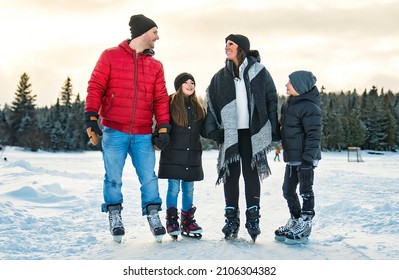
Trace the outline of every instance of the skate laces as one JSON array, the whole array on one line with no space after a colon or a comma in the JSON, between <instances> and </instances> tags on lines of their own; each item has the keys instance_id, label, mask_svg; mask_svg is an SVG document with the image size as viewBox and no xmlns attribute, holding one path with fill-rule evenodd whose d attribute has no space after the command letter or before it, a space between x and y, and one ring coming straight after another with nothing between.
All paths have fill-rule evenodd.
<instances>
[{"instance_id":1,"label":"skate laces","mask_svg":"<svg viewBox=\"0 0 399 280\"><path fill-rule=\"evenodd\" d=\"M178 221L177 217L167 217L167 223L168 231L171 231L178 230L180 226Z\"/></svg>"},{"instance_id":2,"label":"skate laces","mask_svg":"<svg viewBox=\"0 0 399 280\"><path fill-rule=\"evenodd\" d=\"M307 226L307 222L306 222L301 218L300 217L297 221L296 225L291 228L290 231L291 233L295 235L299 233L304 230Z\"/></svg>"},{"instance_id":3,"label":"skate laces","mask_svg":"<svg viewBox=\"0 0 399 280\"><path fill-rule=\"evenodd\" d=\"M157 210L151 210L151 211L148 216L148 220L152 227L157 228L162 227L162 224Z\"/></svg>"},{"instance_id":4,"label":"skate laces","mask_svg":"<svg viewBox=\"0 0 399 280\"><path fill-rule=\"evenodd\" d=\"M289 218L286 224L282 226L280 226L278 230L282 232L288 231L292 228L297 224L297 219Z\"/></svg>"},{"instance_id":5,"label":"skate laces","mask_svg":"<svg viewBox=\"0 0 399 280\"><path fill-rule=\"evenodd\" d=\"M114 211L110 213L109 220L110 218L112 228L119 228L119 227L123 228L122 218L120 213L116 211Z\"/></svg>"},{"instance_id":6,"label":"skate laces","mask_svg":"<svg viewBox=\"0 0 399 280\"><path fill-rule=\"evenodd\" d=\"M239 226L239 222L238 218L226 218L226 222L225 220L226 224L225 227L229 227L238 228Z\"/></svg>"},{"instance_id":7,"label":"skate laces","mask_svg":"<svg viewBox=\"0 0 399 280\"><path fill-rule=\"evenodd\" d=\"M190 221L186 221L188 222L183 225L191 231L195 230L200 228L198 224L197 224L195 220L188 220Z\"/></svg>"},{"instance_id":8,"label":"skate laces","mask_svg":"<svg viewBox=\"0 0 399 280\"><path fill-rule=\"evenodd\" d=\"M196 221L193 217L189 216L184 216L184 219L183 217L182 223L183 223L188 226L193 225L197 224L196 223Z\"/></svg>"},{"instance_id":9,"label":"skate laces","mask_svg":"<svg viewBox=\"0 0 399 280\"><path fill-rule=\"evenodd\" d=\"M259 226L258 222L254 221L249 221L251 222L247 222L247 228L254 229L258 229L259 227Z\"/></svg>"}]
</instances>

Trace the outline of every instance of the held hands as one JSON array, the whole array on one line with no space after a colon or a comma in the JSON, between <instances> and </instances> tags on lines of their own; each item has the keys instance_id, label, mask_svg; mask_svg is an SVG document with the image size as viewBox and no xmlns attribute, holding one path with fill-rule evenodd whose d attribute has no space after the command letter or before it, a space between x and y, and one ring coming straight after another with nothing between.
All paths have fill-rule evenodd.
<instances>
[{"instance_id":1,"label":"held hands","mask_svg":"<svg viewBox=\"0 0 399 280\"><path fill-rule=\"evenodd\" d=\"M99 136L102 136L103 134L98 124L98 114L94 112L85 112L85 117L86 131L90 140L90 141L93 145L97 145L99 141Z\"/></svg>"},{"instance_id":2,"label":"held hands","mask_svg":"<svg viewBox=\"0 0 399 280\"><path fill-rule=\"evenodd\" d=\"M165 149L168 145L170 140L169 132L171 127L169 124L163 124L165 125L160 125L154 132L152 136L152 142L154 146L154 149L158 151Z\"/></svg>"},{"instance_id":3,"label":"held hands","mask_svg":"<svg viewBox=\"0 0 399 280\"><path fill-rule=\"evenodd\" d=\"M224 129L218 129L211 131L209 134L209 138L215 141L219 144L225 143L224 142Z\"/></svg>"},{"instance_id":4,"label":"held hands","mask_svg":"<svg viewBox=\"0 0 399 280\"><path fill-rule=\"evenodd\" d=\"M307 181L312 179L313 177L313 165L311 162L303 161L298 170L299 174L299 178L301 182Z\"/></svg>"}]
</instances>

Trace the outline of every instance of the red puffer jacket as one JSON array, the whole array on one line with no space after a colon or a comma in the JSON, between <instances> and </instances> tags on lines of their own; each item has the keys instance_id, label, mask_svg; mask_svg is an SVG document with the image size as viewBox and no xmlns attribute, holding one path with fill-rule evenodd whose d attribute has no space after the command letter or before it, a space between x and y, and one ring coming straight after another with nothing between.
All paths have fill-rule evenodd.
<instances>
[{"instance_id":1,"label":"red puffer jacket","mask_svg":"<svg viewBox=\"0 0 399 280\"><path fill-rule=\"evenodd\" d=\"M129 134L152 134L153 114L158 126L164 124L168 124L170 120L169 111L169 98L166 87L163 66L161 62L153 58L154 53L151 49L137 55L135 50L131 49L128 44L128 40L125 40L116 47L105 50L101 55L93 71L90 79L88 83L85 111L99 113L103 125Z\"/></svg>"}]
</instances>

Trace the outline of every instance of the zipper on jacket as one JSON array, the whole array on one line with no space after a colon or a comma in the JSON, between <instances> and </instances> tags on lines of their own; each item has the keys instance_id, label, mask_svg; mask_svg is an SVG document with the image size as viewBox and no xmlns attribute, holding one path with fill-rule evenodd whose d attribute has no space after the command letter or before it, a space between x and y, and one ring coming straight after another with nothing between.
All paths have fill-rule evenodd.
<instances>
[{"instance_id":1,"label":"zipper on jacket","mask_svg":"<svg viewBox=\"0 0 399 280\"><path fill-rule=\"evenodd\" d=\"M134 63L134 97L133 101L132 118L130 128L130 134L132 134L133 126L134 126L135 116L136 107L138 91L138 86L137 88L138 83L137 79L138 75L138 55L140 55L136 52L135 56L133 57Z\"/></svg>"}]
</instances>

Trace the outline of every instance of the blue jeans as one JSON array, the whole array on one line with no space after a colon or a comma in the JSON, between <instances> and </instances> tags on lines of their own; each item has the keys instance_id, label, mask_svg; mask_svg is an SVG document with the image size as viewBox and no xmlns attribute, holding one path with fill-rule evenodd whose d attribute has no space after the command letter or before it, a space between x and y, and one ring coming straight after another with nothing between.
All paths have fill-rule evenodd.
<instances>
[{"instance_id":1,"label":"blue jeans","mask_svg":"<svg viewBox=\"0 0 399 280\"><path fill-rule=\"evenodd\" d=\"M193 204L193 202L194 182L187 182L183 180L175 179L168 179L168 187L166 199L167 206L168 208L172 206L176 207L177 209L177 204L178 196L180 189L180 185L181 183L182 197L182 210L186 212L190 210Z\"/></svg>"},{"instance_id":2,"label":"blue jeans","mask_svg":"<svg viewBox=\"0 0 399 280\"><path fill-rule=\"evenodd\" d=\"M154 170L155 166L155 151L152 144L151 138L151 134L127 134L104 126L102 143L103 157L105 172L103 188L104 204L102 204L102 211L107 212L107 205L123 204L122 183L122 173L128 153L129 154L140 183L142 215L147 215L146 205L151 204L162 204L162 200L159 195L158 180Z\"/></svg>"}]
</instances>

